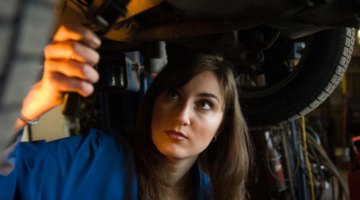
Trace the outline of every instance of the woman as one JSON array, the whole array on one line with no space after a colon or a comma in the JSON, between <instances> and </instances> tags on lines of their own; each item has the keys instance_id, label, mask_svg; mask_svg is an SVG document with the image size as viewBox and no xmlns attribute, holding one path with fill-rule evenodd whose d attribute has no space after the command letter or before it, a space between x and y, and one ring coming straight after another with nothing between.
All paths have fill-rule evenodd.
<instances>
[{"instance_id":1,"label":"woman","mask_svg":"<svg viewBox=\"0 0 360 200\"><path fill-rule=\"evenodd\" d=\"M188 54L184 53L186 58L171 60L175 62L168 65L154 81L145 98L139 116L135 141L134 145L136 150L138 161L137 168L140 175L138 179L143 193L149 196L165 187L160 183L166 183L169 179L166 173L171 166L183 157L190 156L188 152L184 153L181 151L189 151L194 146L203 148L197 150L190 165L191 167L198 159L200 167L210 176L212 187L211 195L216 199L238 199L245 193L244 184L249 163L248 158L249 151L248 147L249 141L247 134L246 125L240 111L234 78L231 69L231 64L217 56L202 55L191 58ZM191 134L204 134L205 136L195 138L194 144L181 144L183 141L181 135L179 144L173 144L167 141L168 137L162 138L156 134L159 130L184 130ZM152 172L148 173L149 166L153 166ZM170 159L170 166L164 165ZM156 127L165 124L163 129ZM185 62L192 63L192 65L186 65ZM187 134L184 139L186 143ZM143 152L148 152L145 156ZM146 120L152 118L152 121ZM201 144L195 142L203 142Z\"/></svg>"},{"instance_id":2,"label":"woman","mask_svg":"<svg viewBox=\"0 0 360 200\"><path fill-rule=\"evenodd\" d=\"M140 111L134 136L129 143L123 138L115 138L95 129L87 136L72 137L48 143L34 144L19 144L16 151L18 160L13 171L7 176L0 176L0 193L9 192L6 197L66 199L82 198L103 199L244 199L245 191L245 182L249 166L249 141L246 125L240 111L235 81L231 69L231 64L219 56L204 54L187 54L171 61L166 68L155 78L146 95ZM79 93L85 97L93 92L92 84L98 80L98 74L91 66L98 62L98 54L89 47L97 47L100 43L91 32L80 26L62 26L54 37L54 42L45 48L45 71L42 79L30 92L24 103L22 118L17 123L17 128L30 119L35 119L48 110L61 103L63 93L71 91Z\"/></svg>"}]
</instances>

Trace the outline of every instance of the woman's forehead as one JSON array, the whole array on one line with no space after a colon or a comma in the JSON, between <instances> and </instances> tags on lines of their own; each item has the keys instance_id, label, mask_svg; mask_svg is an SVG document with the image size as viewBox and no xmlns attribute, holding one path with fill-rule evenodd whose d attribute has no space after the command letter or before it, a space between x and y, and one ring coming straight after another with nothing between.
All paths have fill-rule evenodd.
<instances>
[{"instance_id":1,"label":"woman's forehead","mask_svg":"<svg viewBox=\"0 0 360 200\"><path fill-rule=\"evenodd\" d=\"M200 93L210 93L216 95L219 100L223 99L223 95L220 84L217 77L214 72L210 71L205 71L198 74L188 81L182 88L183 89L189 91Z\"/></svg>"}]
</instances>

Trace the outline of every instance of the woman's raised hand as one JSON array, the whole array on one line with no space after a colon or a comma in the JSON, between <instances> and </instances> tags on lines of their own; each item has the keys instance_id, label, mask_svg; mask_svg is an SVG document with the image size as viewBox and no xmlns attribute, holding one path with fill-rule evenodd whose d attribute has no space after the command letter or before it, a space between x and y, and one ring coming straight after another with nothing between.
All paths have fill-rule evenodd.
<instances>
[{"instance_id":1,"label":"woman's raised hand","mask_svg":"<svg viewBox=\"0 0 360 200\"><path fill-rule=\"evenodd\" d=\"M55 34L51 43L44 48L45 54L44 70L42 78L39 82L34 85L23 102L23 107L21 111L21 114L28 119L32 120L37 118L52 108L62 103L65 92L76 92L83 96L88 96L92 94L94 90L93 84L97 82L99 78L98 72L94 69L94 65L98 63L99 59L99 55L95 49L99 47L101 43L100 39L90 30L80 25L62 25ZM20 128L23 124L17 122L16 128Z\"/></svg>"},{"instance_id":2,"label":"woman's raised hand","mask_svg":"<svg viewBox=\"0 0 360 200\"><path fill-rule=\"evenodd\" d=\"M100 41L96 35L88 29L85 28L79 25L63 25L58 30L53 39L53 42L45 47L45 55L44 74L41 83L45 87L52 88L47 92L52 92L57 98L57 103L61 103L62 99L61 99L63 92L76 92L83 96L89 96L94 90L93 83L97 82L99 78L97 71L93 67L99 60L99 54L94 49L100 47Z\"/></svg>"}]
</instances>

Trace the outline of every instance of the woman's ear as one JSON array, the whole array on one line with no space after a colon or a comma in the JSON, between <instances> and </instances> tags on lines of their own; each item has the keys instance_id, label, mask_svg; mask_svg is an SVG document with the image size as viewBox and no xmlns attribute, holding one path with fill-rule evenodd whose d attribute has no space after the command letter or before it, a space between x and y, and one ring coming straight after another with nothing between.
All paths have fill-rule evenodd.
<instances>
[{"instance_id":1,"label":"woman's ear","mask_svg":"<svg viewBox=\"0 0 360 200\"><path fill-rule=\"evenodd\" d=\"M214 136L211 142L216 142L218 134L218 131Z\"/></svg>"}]
</instances>

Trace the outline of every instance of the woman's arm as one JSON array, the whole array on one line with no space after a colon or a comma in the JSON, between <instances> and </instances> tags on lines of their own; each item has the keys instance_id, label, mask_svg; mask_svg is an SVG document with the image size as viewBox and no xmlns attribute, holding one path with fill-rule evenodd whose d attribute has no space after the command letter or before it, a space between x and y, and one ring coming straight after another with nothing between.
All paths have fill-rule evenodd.
<instances>
[{"instance_id":1,"label":"woman's arm","mask_svg":"<svg viewBox=\"0 0 360 200\"><path fill-rule=\"evenodd\" d=\"M44 70L42 79L32 87L23 101L23 105L21 111L21 115L28 120L33 120L38 118L45 113L56 106L62 104L64 93L69 92L76 92L83 96L88 96L93 93L94 89L93 84L99 79L99 75L93 67L99 60L99 55L94 49L99 47L101 42L93 32L79 25L63 25L58 30L54 36L52 42L44 48L45 55ZM6 175L11 172L14 166L14 162L9 160L9 156L14 150L20 138L16 134L14 141L4 150L0 149L0 175ZM16 132L26 125L25 120L17 119L15 126Z\"/></svg>"},{"instance_id":2,"label":"woman's arm","mask_svg":"<svg viewBox=\"0 0 360 200\"><path fill-rule=\"evenodd\" d=\"M64 93L67 92L76 92L83 96L88 96L93 93L94 89L93 84L100 78L97 72L93 67L99 60L99 54L94 50L100 46L100 40L93 32L79 25L63 25L58 30L54 36L52 42L44 48L45 55L44 72L41 80L33 86L23 101L23 106L21 110L21 115L28 120L35 120L48 111L58 105L62 104ZM15 127L17 131L27 124L23 120L17 119Z\"/></svg>"}]
</instances>

